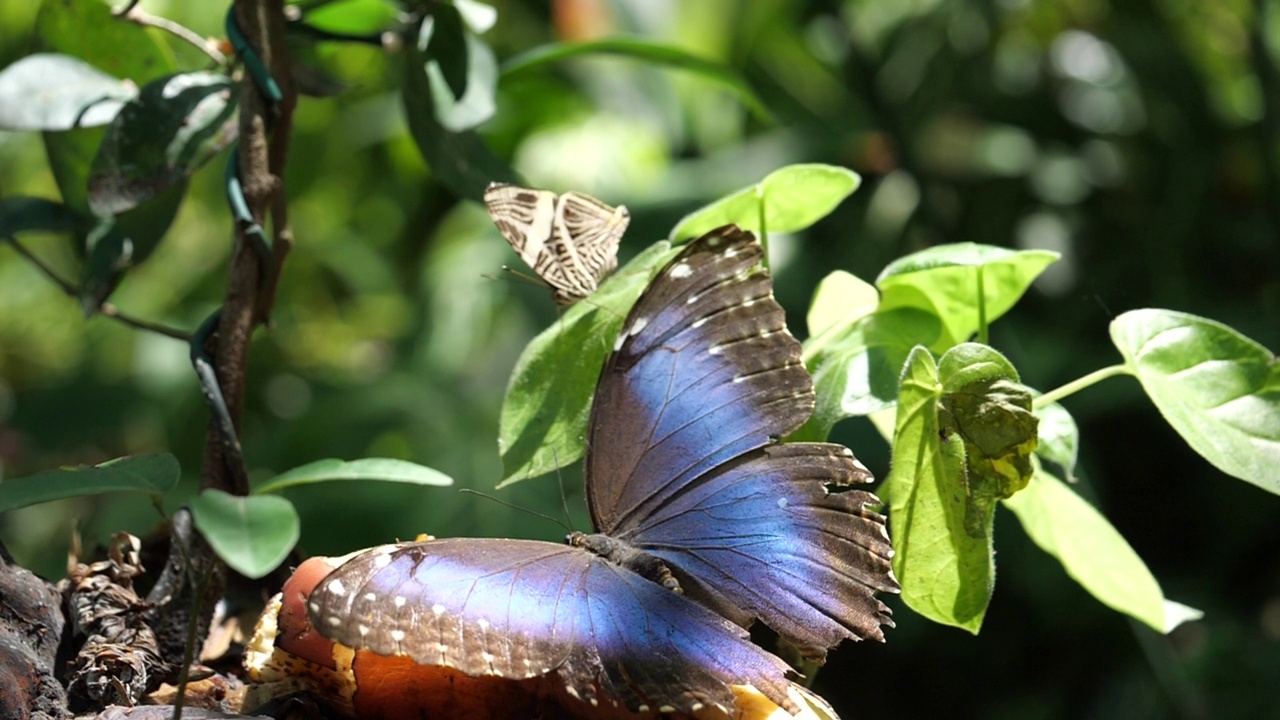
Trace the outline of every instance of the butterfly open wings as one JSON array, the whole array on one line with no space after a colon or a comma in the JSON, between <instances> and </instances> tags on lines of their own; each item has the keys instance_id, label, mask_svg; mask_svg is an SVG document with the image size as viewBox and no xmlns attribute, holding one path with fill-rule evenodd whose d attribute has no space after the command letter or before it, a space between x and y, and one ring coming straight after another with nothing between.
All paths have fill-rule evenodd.
<instances>
[{"instance_id":1,"label":"butterfly open wings","mask_svg":"<svg viewBox=\"0 0 1280 720\"><path fill-rule=\"evenodd\" d=\"M348 562L323 581L310 598L310 617L322 633L339 643L461 669L466 673L525 677L555 672L573 696L640 708L694 712L700 706L732 704L731 685L751 684L793 713L784 663L750 642L743 628L759 618L814 659L843 639L882 638L880 625L891 624L888 609L873 596L876 591L896 591L883 517L865 508L876 498L851 486L870 481L870 473L842 446L823 443L778 444L775 439L796 429L813 410L813 385L800 360L800 345L787 331L767 274L757 267L762 251L751 235L729 225L695 240L658 274L627 317L597 385L588 440L585 483L595 529L676 578L684 596L663 588L629 563L619 564L579 547L518 540L440 540L375 549Z\"/></svg>"},{"instance_id":2,"label":"butterfly open wings","mask_svg":"<svg viewBox=\"0 0 1280 720\"><path fill-rule=\"evenodd\" d=\"M553 288L553 300L560 305L570 304L594 292L602 278L616 269L618 246L631 217L624 206L612 207L586 194L573 192L561 194L500 183L490 183L483 197L491 218L504 237L531 268Z\"/></svg>"}]
</instances>

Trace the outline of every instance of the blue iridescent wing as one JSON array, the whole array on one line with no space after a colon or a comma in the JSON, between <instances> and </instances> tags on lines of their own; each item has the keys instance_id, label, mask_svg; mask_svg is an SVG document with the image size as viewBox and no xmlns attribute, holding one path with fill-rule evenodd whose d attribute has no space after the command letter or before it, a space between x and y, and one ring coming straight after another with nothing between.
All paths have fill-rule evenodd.
<instances>
[{"instance_id":1,"label":"blue iridescent wing","mask_svg":"<svg viewBox=\"0 0 1280 720\"><path fill-rule=\"evenodd\" d=\"M783 310L772 297L771 279L757 267L763 251L751 234L728 225L697 239L657 276L628 316L596 389L588 442L586 480L590 508L598 530L663 559L691 597L744 626L759 618L814 659L843 639L882 638L881 624L891 624L888 609L871 594L898 589L888 563L892 554L881 516L864 508L875 497L861 491L831 492L870 481L871 475L843 446L825 444L775 444L775 439L798 428L814 409L813 383L801 362L801 346L786 330Z\"/></svg>"},{"instance_id":2,"label":"blue iridescent wing","mask_svg":"<svg viewBox=\"0 0 1280 720\"><path fill-rule=\"evenodd\" d=\"M521 679L556 673L572 694L586 701L621 702L631 709L695 712L697 705L733 706L732 684L750 684L788 707L785 663L751 643L745 631L707 609L580 548L526 540L444 539L377 547L356 556L325 578L311 594L308 607L312 623L333 641L385 655L408 657L421 664L454 667L465 673Z\"/></svg>"}]
</instances>

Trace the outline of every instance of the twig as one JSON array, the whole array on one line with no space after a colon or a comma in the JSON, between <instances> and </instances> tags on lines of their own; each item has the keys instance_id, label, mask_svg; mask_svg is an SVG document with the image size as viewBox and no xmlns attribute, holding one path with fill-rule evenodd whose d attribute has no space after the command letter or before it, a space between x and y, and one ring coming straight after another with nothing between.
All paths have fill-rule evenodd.
<instances>
[{"instance_id":1,"label":"twig","mask_svg":"<svg viewBox=\"0 0 1280 720\"><path fill-rule=\"evenodd\" d=\"M124 313L111 303L103 302L99 309L99 314L113 319L123 324L137 329L151 332L185 342L190 343L190 335L184 331L151 321L140 319ZM52 282L73 299L79 298L79 292L75 285L60 276L42 260L24 246L15 238L8 238L8 242L23 256L34 265Z\"/></svg>"},{"instance_id":2,"label":"twig","mask_svg":"<svg viewBox=\"0 0 1280 720\"><path fill-rule=\"evenodd\" d=\"M115 13L117 17L121 17L144 27L154 27L169 32L199 49L207 55L217 64L221 66L227 64L227 57L205 38L187 27L166 18L152 15L136 7L138 0L132 0L125 7Z\"/></svg>"}]
</instances>

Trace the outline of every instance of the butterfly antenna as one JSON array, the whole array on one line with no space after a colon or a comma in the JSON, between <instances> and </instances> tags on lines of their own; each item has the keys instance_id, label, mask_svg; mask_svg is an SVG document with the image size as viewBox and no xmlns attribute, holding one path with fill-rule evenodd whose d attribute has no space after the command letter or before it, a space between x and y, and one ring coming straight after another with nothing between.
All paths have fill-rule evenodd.
<instances>
[{"instance_id":1,"label":"butterfly antenna","mask_svg":"<svg viewBox=\"0 0 1280 720\"><path fill-rule=\"evenodd\" d=\"M568 507L567 496L563 481L563 474L558 470L560 468L554 447L552 448L553 462L557 468L557 481L560 493L564 515L567 522L568 529L572 532L572 518Z\"/></svg>"},{"instance_id":2,"label":"butterfly antenna","mask_svg":"<svg viewBox=\"0 0 1280 720\"><path fill-rule=\"evenodd\" d=\"M572 531L572 529L558 519L546 514L508 502L496 497L483 492L468 488L461 488L458 492L476 495L487 499L514 510L520 511L538 517L548 520L566 529L566 531Z\"/></svg>"}]
</instances>

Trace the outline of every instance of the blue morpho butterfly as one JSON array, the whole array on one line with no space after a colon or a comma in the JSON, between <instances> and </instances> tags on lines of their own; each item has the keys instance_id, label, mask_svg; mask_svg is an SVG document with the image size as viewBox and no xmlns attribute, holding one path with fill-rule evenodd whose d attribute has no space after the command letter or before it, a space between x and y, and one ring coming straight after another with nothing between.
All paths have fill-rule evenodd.
<instances>
[{"instance_id":1,"label":"blue morpho butterfly","mask_svg":"<svg viewBox=\"0 0 1280 720\"><path fill-rule=\"evenodd\" d=\"M759 618L808 657L819 660L842 639L883 638L881 625L892 625L889 610L872 594L896 591L884 518L866 508L876 497L848 487L871 481L871 474L840 444L775 442L807 420L815 405L813 386L760 261L763 250L750 233L727 225L692 242L659 273L629 312L596 388L587 443L585 485L595 534L572 533L567 544L501 539L443 539L383 546L358 554L327 577L310 596L309 615L320 633L344 645L481 675L523 679L557 673L570 695L586 701L621 703L633 711L694 712L706 705L733 706L732 685L750 684L793 714L798 709L788 697L787 664L750 641L745 628Z\"/></svg>"}]
</instances>

